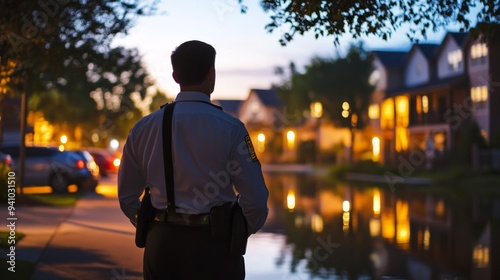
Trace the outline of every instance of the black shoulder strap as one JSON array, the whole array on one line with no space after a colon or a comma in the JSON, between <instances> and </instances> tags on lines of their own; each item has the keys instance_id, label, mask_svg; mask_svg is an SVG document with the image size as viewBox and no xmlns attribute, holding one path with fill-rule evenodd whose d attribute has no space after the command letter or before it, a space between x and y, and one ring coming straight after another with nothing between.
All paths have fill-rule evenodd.
<instances>
[{"instance_id":1,"label":"black shoulder strap","mask_svg":"<svg viewBox=\"0 0 500 280\"><path fill-rule=\"evenodd\" d=\"M172 155L172 125L173 113L175 102L166 105L164 109L162 130L163 142L163 147L164 169L166 187L167 195L167 209L168 213L175 213L176 211L175 203L174 184L173 164Z\"/></svg>"}]
</instances>

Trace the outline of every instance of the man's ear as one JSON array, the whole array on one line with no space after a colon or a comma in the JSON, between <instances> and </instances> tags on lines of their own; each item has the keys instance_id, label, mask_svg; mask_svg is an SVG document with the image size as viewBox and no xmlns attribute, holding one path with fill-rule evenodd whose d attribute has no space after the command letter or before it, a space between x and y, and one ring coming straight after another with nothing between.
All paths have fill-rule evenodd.
<instances>
[{"instance_id":1,"label":"man's ear","mask_svg":"<svg viewBox=\"0 0 500 280\"><path fill-rule=\"evenodd\" d=\"M211 82L215 82L216 76L216 72L214 67L211 67L209 70L209 81Z\"/></svg>"},{"instance_id":2,"label":"man's ear","mask_svg":"<svg viewBox=\"0 0 500 280\"><path fill-rule=\"evenodd\" d=\"M175 82L178 83L179 83L175 72L172 72L172 76Z\"/></svg>"}]
</instances>

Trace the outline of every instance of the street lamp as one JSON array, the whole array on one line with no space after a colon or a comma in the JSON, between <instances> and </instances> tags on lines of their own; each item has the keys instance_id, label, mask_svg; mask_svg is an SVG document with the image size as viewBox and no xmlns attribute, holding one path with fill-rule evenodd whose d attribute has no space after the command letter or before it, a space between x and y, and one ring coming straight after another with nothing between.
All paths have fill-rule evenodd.
<instances>
[{"instance_id":1,"label":"street lamp","mask_svg":"<svg viewBox=\"0 0 500 280\"><path fill-rule=\"evenodd\" d=\"M61 152L65 150L65 146L63 146L67 143L68 139L66 135L62 135L60 138L60 141L61 143L58 148Z\"/></svg>"},{"instance_id":2,"label":"street lamp","mask_svg":"<svg viewBox=\"0 0 500 280\"><path fill-rule=\"evenodd\" d=\"M259 133L257 137L258 142L257 149L261 153L265 151L265 147L266 137L264 133Z\"/></svg>"},{"instance_id":3,"label":"street lamp","mask_svg":"<svg viewBox=\"0 0 500 280\"><path fill-rule=\"evenodd\" d=\"M342 112L342 117L344 118L348 118L350 113L349 112L350 106L348 102L343 102L342 107L343 111Z\"/></svg>"}]
</instances>

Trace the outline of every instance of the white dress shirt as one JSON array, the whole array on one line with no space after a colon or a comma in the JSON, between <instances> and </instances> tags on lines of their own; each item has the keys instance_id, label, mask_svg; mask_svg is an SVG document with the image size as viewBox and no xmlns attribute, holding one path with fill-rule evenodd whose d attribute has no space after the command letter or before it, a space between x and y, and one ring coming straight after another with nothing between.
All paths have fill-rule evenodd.
<instances>
[{"instance_id":1,"label":"white dress shirt","mask_svg":"<svg viewBox=\"0 0 500 280\"><path fill-rule=\"evenodd\" d=\"M244 124L240 121L211 104L209 96L199 92L181 92L176 96L172 127L172 148L175 197L177 212L190 214L209 213L211 207L236 200L235 189L241 196L239 202L248 223L250 233L254 233L262 227L267 217L268 211L267 205L268 193L263 177L260 163L257 159ZM121 208L127 217L133 220L140 206L139 198L145 187L150 186L152 205L158 209L167 209L167 203L164 170L162 128L164 108L140 119L130 132L124 147L118 177L118 195Z\"/></svg>"}]
</instances>

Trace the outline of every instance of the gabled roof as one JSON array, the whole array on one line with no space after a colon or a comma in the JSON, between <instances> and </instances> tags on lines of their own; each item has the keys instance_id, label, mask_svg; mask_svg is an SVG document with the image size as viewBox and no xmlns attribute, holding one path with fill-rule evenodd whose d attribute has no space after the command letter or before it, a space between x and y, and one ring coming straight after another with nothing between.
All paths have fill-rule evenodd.
<instances>
[{"instance_id":1,"label":"gabled roof","mask_svg":"<svg viewBox=\"0 0 500 280\"><path fill-rule=\"evenodd\" d=\"M218 103L223 109L226 112L232 115L236 116L238 113L239 108L242 101L243 100L213 100L214 103Z\"/></svg>"},{"instance_id":2,"label":"gabled roof","mask_svg":"<svg viewBox=\"0 0 500 280\"><path fill-rule=\"evenodd\" d=\"M251 92L255 92L258 97L265 106L279 108L284 106L284 105L279 96L277 91L272 89L267 90L259 89L251 89Z\"/></svg>"},{"instance_id":3,"label":"gabled roof","mask_svg":"<svg viewBox=\"0 0 500 280\"><path fill-rule=\"evenodd\" d=\"M380 50L378 51L372 51L372 55L376 56L387 69L390 69L399 68L403 66L408 52L400 51L384 51Z\"/></svg>"},{"instance_id":4,"label":"gabled roof","mask_svg":"<svg viewBox=\"0 0 500 280\"><path fill-rule=\"evenodd\" d=\"M443 50L448 38L450 38L455 41L462 51L463 51L465 46L465 42L466 42L468 37L468 33L448 32L443 39L441 43L437 49L436 50L436 55L440 55Z\"/></svg>"},{"instance_id":5,"label":"gabled roof","mask_svg":"<svg viewBox=\"0 0 500 280\"><path fill-rule=\"evenodd\" d=\"M415 48L419 48L427 59L429 61L433 61L433 59L434 59L439 46L438 44L415 44L414 46Z\"/></svg>"},{"instance_id":6,"label":"gabled roof","mask_svg":"<svg viewBox=\"0 0 500 280\"><path fill-rule=\"evenodd\" d=\"M463 47L464 42L467 40L468 34L469 33L461 32L448 32L447 36L448 35L449 35L454 38L454 39L458 45Z\"/></svg>"}]
</instances>

